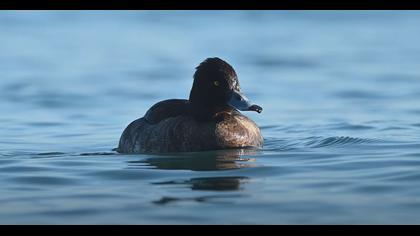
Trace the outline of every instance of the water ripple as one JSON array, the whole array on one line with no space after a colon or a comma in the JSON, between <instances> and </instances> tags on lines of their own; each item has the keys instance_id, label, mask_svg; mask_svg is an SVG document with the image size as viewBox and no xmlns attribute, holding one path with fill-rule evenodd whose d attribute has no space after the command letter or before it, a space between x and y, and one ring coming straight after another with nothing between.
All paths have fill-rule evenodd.
<instances>
[{"instance_id":1,"label":"water ripple","mask_svg":"<svg viewBox=\"0 0 420 236\"><path fill-rule=\"evenodd\" d=\"M40 176L18 176L16 177L10 178L10 181L13 181L19 183L34 185L55 185L59 186L66 185L70 185L78 182L77 181L76 179L60 177Z\"/></svg>"},{"instance_id":2,"label":"water ripple","mask_svg":"<svg viewBox=\"0 0 420 236\"><path fill-rule=\"evenodd\" d=\"M358 124L352 124L344 122L340 123L334 124L333 125L329 125L328 129L343 130L367 130L376 128L374 126Z\"/></svg>"},{"instance_id":3,"label":"water ripple","mask_svg":"<svg viewBox=\"0 0 420 236\"><path fill-rule=\"evenodd\" d=\"M335 146L339 146L355 144L361 144L374 142L374 140L363 138L359 138L344 136L337 136L335 137L331 137L319 139L318 137L314 137L313 140L306 142L305 145L314 148L328 147Z\"/></svg>"},{"instance_id":4,"label":"water ripple","mask_svg":"<svg viewBox=\"0 0 420 236\"><path fill-rule=\"evenodd\" d=\"M298 57L294 58L288 57L277 57L279 56L274 57L265 55L255 55L254 63L259 66L264 67L273 67L278 68L282 67L287 68L314 68L320 66L319 62L311 58L306 58Z\"/></svg>"},{"instance_id":5,"label":"water ripple","mask_svg":"<svg viewBox=\"0 0 420 236\"><path fill-rule=\"evenodd\" d=\"M348 145L358 145L372 143L378 143L383 140L362 138L346 136L335 136L324 138L326 137L314 136L300 139L286 139L266 138L265 141L264 151L289 151L298 150L303 151L302 149L309 147L310 148L333 147Z\"/></svg>"},{"instance_id":6,"label":"water ripple","mask_svg":"<svg viewBox=\"0 0 420 236\"><path fill-rule=\"evenodd\" d=\"M44 167L26 166L6 166L4 167L0 167L0 170L2 173L7 172L11 173L26 172L35 172L46 171L50 170L50 168Z\"/></svg>"}]
</instances>

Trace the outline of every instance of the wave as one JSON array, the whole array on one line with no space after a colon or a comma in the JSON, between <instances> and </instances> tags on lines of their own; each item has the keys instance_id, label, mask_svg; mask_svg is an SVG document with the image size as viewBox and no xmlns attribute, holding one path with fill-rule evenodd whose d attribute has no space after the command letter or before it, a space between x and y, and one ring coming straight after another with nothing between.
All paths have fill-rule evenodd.
<instances>
[{"instance_id":1,"label":"wave","mask_svg":"<svg viewBox=\"0 0 420 236\"><path fill-rule=\"evenodd\" d=\"M284 151L301 150L307 148L314 148L335 147L349 145L361 145L380 141L381 140L362 138L346 136L337 136L327 137L313 136L309 137L300 139L283 139L269 138L265 139L264 150L267 151Z\"/></svg>"},{"instance_id":2,"label":"wave","mask_svg":"<svg viewBox=\"0 0 420 236\"><path fill-rule=\"evenodd\" d=\"M335 136L326 138L316 137L311 137L312 140L309 141L304 143L305 146L313 148L329 147L334 146L341 146L345 145L358 144L371 143L375 141L376 140L370 139L353 137L345 136Z\"/></svg>"},{"instance_id":3,"label":"wave","mask_svg":"<svg viewBox=\"0 0 420 236\"><path fill-rule=\"evenodd\" d=\"M41 152L43 153L38 153L32 154L36 156L32 158L46 158L51 157L70 156L98 156L111 155L115 155L119 153L113 152L94 152L78 153L74 153L56 152Z\"/></svg>"}]
</instances>

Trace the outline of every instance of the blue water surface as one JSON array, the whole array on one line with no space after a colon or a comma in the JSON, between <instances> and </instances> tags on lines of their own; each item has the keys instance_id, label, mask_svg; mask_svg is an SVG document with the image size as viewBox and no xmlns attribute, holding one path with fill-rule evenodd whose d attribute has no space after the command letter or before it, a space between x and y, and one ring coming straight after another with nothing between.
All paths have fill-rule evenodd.
<instances>
[{"instance_id":1,"label":"blue water surface","mask_svg":"<svg viewBox=\"0 0 420 236\"><path fill-rule=\"evenodd\" d=\"M420 224L420 205L420 12L416 11L1 11L0 19L0 224L408 224ZM140 154L124 155L113 151L124 128L132 121L142 116L151 105L166 98L188 98L195 67L206 57L220 57L233 65L238 74L242 89L250 99L265 108L261 114L244 112L261 127L265 142L263 150L233 150L157 155Z\"/></svg>"}]
</instances>

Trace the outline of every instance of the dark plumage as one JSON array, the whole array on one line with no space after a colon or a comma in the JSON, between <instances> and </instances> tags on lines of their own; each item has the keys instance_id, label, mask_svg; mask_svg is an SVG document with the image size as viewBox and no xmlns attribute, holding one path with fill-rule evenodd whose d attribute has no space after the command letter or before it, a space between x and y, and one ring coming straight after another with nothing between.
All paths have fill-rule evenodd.
<instances>
[{"instance_id":1,"label":"dark plumage","mask_svg":"<svg viewBox=\"0 0 420 236\"><path fill-rule=\"evenodd\" d=\"M117 150L121 153L164 152L176 152L199 151L231 148L252 147L262 147L263 141L259 128L254 122L235 109L261 112L262 108L255 104L251 104L241 92L237 76L233 68L226 62L218 58L208 58L197 67L194 76L193 86L191 90L189 100L179 99L164 100L155 104L146 112L145 116L134 121L128 125L121 136Z\"/></svg>"}]
</instances>

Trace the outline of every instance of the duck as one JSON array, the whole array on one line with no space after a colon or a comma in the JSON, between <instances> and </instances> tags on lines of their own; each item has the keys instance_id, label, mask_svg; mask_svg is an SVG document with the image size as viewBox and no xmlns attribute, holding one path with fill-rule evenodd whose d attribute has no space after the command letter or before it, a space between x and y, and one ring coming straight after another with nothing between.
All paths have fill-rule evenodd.
<instances>
[{"instance_id":1,"label":"duck","mask_svg":"<svg viewBox=\"0 0 420 236\"><path fill-rule=\"evenodd\" d=\"M217 57L206 59L197 66L193 78L193 84L188 99L170 99L161 101L150 107L144 116L133 121L125 128L120 138L116 151L120 153L161 153L184 152L194 152L225 149L252 148L260 149L263 145L263 139L260 129L254 121L244 115L239 111L254 111L258 113L262 113L262 107L253 103L242 93L236 72L232 66L225 61Z\"/></svg>"}]
</instances>

